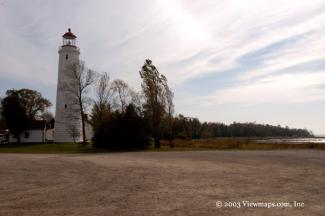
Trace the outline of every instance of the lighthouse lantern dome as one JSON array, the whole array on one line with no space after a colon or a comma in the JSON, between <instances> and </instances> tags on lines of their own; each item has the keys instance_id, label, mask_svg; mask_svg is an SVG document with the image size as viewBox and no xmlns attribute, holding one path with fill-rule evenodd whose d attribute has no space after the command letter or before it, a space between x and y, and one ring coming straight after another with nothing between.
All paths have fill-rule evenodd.
<instances>
[{"instance_id":1,"label":"lighthouse lantern dome","mask_svg":"<svg viewBox=\"0 0 325 216\"><path fill-rule=\"evenodd\" d=\"M63 46L76 46L76 39L77 37L72 33L70 27L68 30L68 32L67 32L62 36L63 38Z\"/></svg>"}]
</instances>

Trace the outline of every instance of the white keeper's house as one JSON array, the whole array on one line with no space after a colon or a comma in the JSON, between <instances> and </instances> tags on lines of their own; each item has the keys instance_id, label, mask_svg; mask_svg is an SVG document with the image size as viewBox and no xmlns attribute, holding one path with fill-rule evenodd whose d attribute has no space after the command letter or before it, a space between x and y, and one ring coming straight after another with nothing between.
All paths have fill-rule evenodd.
<instances>
[{"instance_id":1,"label":"white keeper's house","mask_svg":"<svg viewBox=\"0 0 325 216\"><path fill-rule=\"evenodd\" d=\"M23 131L20 135L20 142L23 143L45 143L53 140L51 132L54 125L54 121L46 122L46 120L33 120L29 122L28 130L27 128L24 132ZM9 134L8 141L10 143L16 143L17 141L17 137L16 137L11 134Z\"/></svg>"}]
</instances>

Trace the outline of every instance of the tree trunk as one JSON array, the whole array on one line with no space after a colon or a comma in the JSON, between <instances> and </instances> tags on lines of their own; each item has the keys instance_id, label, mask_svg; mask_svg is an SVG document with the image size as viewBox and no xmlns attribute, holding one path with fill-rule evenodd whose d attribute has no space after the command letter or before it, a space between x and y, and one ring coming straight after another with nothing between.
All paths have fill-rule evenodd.
<instances>
[{"instance_id":1,"label":"tree trunk","mask_svg":"<svg viewBox=\"0 0 325 216\"><path fill-rule=\"evenodd\" d=\"M153 121L154 143L155 148L160 148L160 142L159 138L160 134L160 124L159 120L158 115L157 107L155 107L155 109L153 111ZM154 105L156 106L158 105Z\"/></svg>"},{"instance_id":2,"label":"tree trunk","mask_svg":"<svg viewBox=\"0 0 325 216\"><path fill-rule=\"evenodd\" d=\"M174 147L173 140L173 122L172 117L173 116L169 115L169 138L170 148L173 148Z\"/></svg>"},{"instance_id":3,"label":"tree trunk","mask_svg":"<svg viewBox=\"0 0 325 216\"><path fill-rule=\"evenodd\" d=\"M169 141L170 147L170 148L174 148L174 146L173 139L171 137Z\"/></svg>"},{"instance_id":4,"label":"tree trunk","mask_svg":"<svg viewBox=\"0 0 325 216\"><path fill-rule=\"evenodd\" d=\"M174 147L173 138L172 129L170 133L169 140L170 148L173 148Z\"/></svg>"},{"instance_id":5,"label":"tree trunk","mask_svg":"<svg viewBox=\"0 0 325 216\"><path fill-rule=\"evenodd\" d=\"M82 126L82 143L85 144L86 142L85 126L85 120L83 112L82 112L81 116Z\"/></svg>"},{"instance_id":6,"label":"tree trunk","mask_svg":"<svg viewBox=\"0 0 325 216\"><path fill-rule=\"evenodd\" d=\"M155 94L155 100L153 108L153 122L154 138L155 144L154 142L155 148L160 148L160 141L159 136L160 138L160 128L159 107L158 101L157 94Z\"/></svg>"},{"instance_id":7,"label":"tree trunk","mask_svg":"<svg viewBox=\"0 0 325 216\"><path fill-rule=\"evenodd\" d=\"M159 135L157 132L154 139L154 144L155 148L160 148L160 142Z\"/></svg>"},{"instance_id":8,"label":"tree trunk","mask_svg":"<svg viewBox=\"0 0 325 216\"><path fill-rule=\"evenodd\" d=\"M86 142L85 127L85 119L83 105L81 96L79 97L80 115L81 113L82 132L82 143L85 144ZM83 92L80 91L80 95L81 95L81 93Z\"/></svg>"},{"instance_id":9,"label":"tree trunk","mask_svg":"<svg viewBox=\"0 0 325 216\"><path fill-rule=\"evenodd\" d=\"M18 134L17 137L17 143L20 144L21 143L20 134Z\"/></svg>"}]
</instances>

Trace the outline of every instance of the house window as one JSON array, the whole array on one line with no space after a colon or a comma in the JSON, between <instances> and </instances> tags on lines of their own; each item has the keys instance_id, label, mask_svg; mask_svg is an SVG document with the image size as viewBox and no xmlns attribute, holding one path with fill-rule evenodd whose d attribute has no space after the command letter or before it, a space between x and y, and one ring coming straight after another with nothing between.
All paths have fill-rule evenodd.
<instances>
[{"instance_id":1,"label":"house window","mask_svg":"<svg viewBox=\"0 0 325 216\"><path fill-rule=\"evenodd\" d=\"M66 60L68 60L68 54L66 54Z\"/></svg>"},{"instance_id":2,"label":"house window","mask_svg":"<svg viewBox=\"0 0 325 216\"><path fill-rule=\"evenodd\" d=\"M66 103L64 107L65 107L66 110L67 108L67 104Z\"/></svg>"},{"instance_id":3,"label":"house window","mask_svg":"<svg viewBox=\"0 0 325 216\"><path fill-rule=\"evenodd\" d=\"M25 137L26 139L30 137L30 133L29 132L25 132Z\"/></svg>"}]
</instances>

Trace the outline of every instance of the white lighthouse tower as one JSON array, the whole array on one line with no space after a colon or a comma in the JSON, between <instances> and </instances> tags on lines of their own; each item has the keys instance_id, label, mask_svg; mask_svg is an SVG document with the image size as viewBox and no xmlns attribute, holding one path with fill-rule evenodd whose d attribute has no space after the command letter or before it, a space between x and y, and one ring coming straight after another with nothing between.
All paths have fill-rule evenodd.
<instances>
[{"instance_id":1,"label":"white lighthouse tower","mask_svg":"<svg viewBox=\"0 0 325 216\"><path fill-rule=\"evenodd\" d=\"M55 119L54 138L54 142L60 143L65 142L77 142L81 141L81 126L80 109L77 103L77 97L76 92L78 92L78 87L76 78L74 73L79 72L80 58L79 60L80 53L79 49L76 45L76 36L72 33L70 27L67 32L63 35L63 44L59 48L59 52L58 80L57 87L56 104Z\"/></svg>"}]
</instances>

